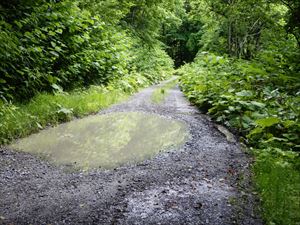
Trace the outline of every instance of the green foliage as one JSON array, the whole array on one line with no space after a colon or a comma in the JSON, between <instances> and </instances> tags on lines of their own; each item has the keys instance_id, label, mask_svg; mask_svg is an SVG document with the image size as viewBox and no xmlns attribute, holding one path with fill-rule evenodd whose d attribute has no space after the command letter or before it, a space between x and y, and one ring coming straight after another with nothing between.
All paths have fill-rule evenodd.
<instances>
[{"instance_id":1,"label":"green foliage","mask_svg":"<svg viewBox=\"0 0 300 225\"><path fill-rule=\"evenodd\" d=\"M225 58L205 53L199 55L195 63L187 66L181 69L184 74L182 78L182 88L189 98L210 114L218 122L220 122L244 135L247 139L248 143L256 147L263 147L273 145L278 147L279 145L288 150L299 150L299 135L300 131L299 122L300 104L299 87L299 77L291 77L286 74L281 74L285 71L272 70L272 75L269 74L271 70L269 62L255 61L250 62Z\"/></svg>"},{"instance_id":2,"label":"green foliage","mask_svg":"<svg viewBox=\"0 0 300 225\"><path fill-rule=\"evenodd\" d=\"M199 39L200 41L202 34L201 28L203 24L199 21L194 19L193 17L189 16L189 11L191 7L189 2L186 1L183 9L178 16L181 20L181 24L174 26L164 27L163 31L162 40L167 46L167 53L173 58L176 68L187 62L192 62L198 51L200 47Z\"/></svg>"},{"instance_id":3,"label":"green foliage","mask_svg":"<svg viewBox=\"0 0 300 225\"><path fill-rule=\"evenodd\" d=\"M198 40L199 52L194 63L182 67L178 72L182 74L181 86L187 97L204 111L211 115L214 120L225 125L233 131L240 135L242 141L255 150L257 159L254 166L255 180L263 201L263 215L268 224L280 224L293 225L299 223L300 199L299 192L300 182L299 178L300 124L299 120L300 110L300 76L299 27L299 1L255 1L251 0L239 1L232 1L190 0L190 10L188 14L191 21L197 21L201 25L201 35ZM208 53L202 51L210 51L216 54ZM228 58L229 55L236 58Z\"/></svg>"},{"instance_id":4,"label":"green foliage","mask_svg":"<svg viewBox=\"0 0 300 225\"><path fill-rule=\"evenodd\" d=\"M0 10L3 15L0 25L0 72L1 76L0 83L0 97L5 102L12 100L22 101L27 100L42 91L71 90L78 87L94 84L106 84L110 81L121 77L129 73L146 73L155 80L160 80L158 71L162 69L171 69L173 64L164 51L160 43L155 39L156 33L146 42L134 35L135 31L128 25L125 29L120 24L137 2L127 1L120 4L116 1L105 1L97 2L92 9L89 4L93 1L73 1L69 0L61 1L52 1L40 0L35 2L22 0L11 3L0 3ZM171 5L162 12L158 11L160 15L171 12ZM161 15L153 23L161 25L163 19ZM145 10L151 10L144 5Z\"/></svg>"},{"instance_id":5,"label":"green foliage","mask_svg":"<svg viewBox=\"0 0 300 225\"><path fill-rule=\"evenodd\" d=\"M294 36L297 40L298 44L299 47L300 45L300 5L300 1L298 0L285 0L287 1L282 1L280 2L287 6L288 10L289 9L286 16L287 18L287 22L285 26L286 30L290 33L294 35Z\"/></svg>"},{"instance_id":6,"label":"green foliage","mask_svg":"<svg viewBox=\"0 0 300 225\"><path fill-rule=\"evenodd\" d=\"M42 94L35 96L27 105L18 105L6 104L1 107L0 111L1 125L0 130L1 144L8 144L12 139L24 137L34 132L36 132L50 125L54 125L60 122L69 121L75 116L81 116L86 114L95 112L101 108L120 100L122 97L121 93L114 91L107 91L103 88L96 90L91 86L91 89L82 93L76 92L68 94L66 93L62 93L54 95L48 94Z\"/></svg>"},{"instance_id":7,"label":"green foliage","mask_svg":"<svg viewBox=\"0 0 300 225\"><path fill-rule=\"evenodd\" d=\"M142 48L135 47L134 51L133 52L134 55L131 64L132 68L139 73L143 74L143 76L144 76L151 81L156 83L162 79L167 78L173 71L173 65L174 65L172 60L166 53L166 52L161 49L160 45L155 45L157 46L148 47L150 46L145 46ZM136 43L137 46L141 44L140 42Z\"/></svg>"},{"instance_id":8,"label":"green foliage","mask_svg":"<svg viewBox=\"0 0 300 225\"><path fill-rule=\"evenodd\" d=\"M189 0L189 10L188 15L191 26L194 24L202 24L198 31L202 33L198 38L198 45L202 51L216 52L220 54L226 54L240 58L249 59L255 58L258 53L265 48L266 41L270 43L274 40L267 40L263 37L267 34L275 35L276 38L280 37L281 40L291 40L299 46L299 1L290 0L284 1L277 0L267 1L256 1L252 0L236 1L230 0L226 1L220 0ZM285 38L281 39L281 34L285 32L286 29L294 37L285 35Z\"/></svg>"},{"instance_id":9,"label":"green foliage","mask_svg":"<svg viewBox=\"0 0 300 225\"><path fill-rule=\"evenodd\" d=\"M177 26L180 24L180 20L178 17L183 9L183 0L167 0L163 1L159 0L142 0L144 1L136 0L131 0L132 7L131 5L130 11L127 15L122 21L130 26L133 29L134 33L138 36L143 40L149 43L157 42L155 40L160 36L161 31L169 27Z\"/></svg>"}]
</instances>

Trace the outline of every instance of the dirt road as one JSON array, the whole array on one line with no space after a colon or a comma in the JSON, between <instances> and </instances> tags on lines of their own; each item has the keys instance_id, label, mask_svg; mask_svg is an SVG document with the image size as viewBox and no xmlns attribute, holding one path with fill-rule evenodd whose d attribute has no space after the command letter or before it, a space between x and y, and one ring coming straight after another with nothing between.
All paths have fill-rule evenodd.
<instances>
[{"instance_id":1,"label":"dirt road","mask_svg":"<svg viewBox=\"0 0 300 225\"><path fill-rule=\"evenodd\" d=\"M249 191L248 185L249 173L249 157L242 152L238 143L228 142L226 138L207 117L203 115L184 98L178 87L171 89L164 102L160 104L154 104L151 100L151 94L158 86L154 86L146 89L135 95L128 101L100 112L100 114L134 111L153 113L184 122L189 129L190 137L185 144L178 149L174 149L161 153L150 159L136 165L128 165L110 170L99 169L86 172L75 172L69 171L64 167L53 166L48 162L27 153L14 152L8 149L0 149L0 224L119 224L173 224L209 224L213 225L232 224L261 224L260 220L255 217L256 213L253 209L253 205L257 204Z\"/></svg>"}]
</instances>

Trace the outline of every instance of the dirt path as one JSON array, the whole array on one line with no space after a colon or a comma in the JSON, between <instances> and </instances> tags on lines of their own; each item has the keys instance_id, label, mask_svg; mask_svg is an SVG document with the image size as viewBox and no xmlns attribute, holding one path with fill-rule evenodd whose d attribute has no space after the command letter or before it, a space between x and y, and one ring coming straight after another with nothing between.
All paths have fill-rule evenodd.
<instances>
[{"instance_id":1,"label":"dirt path","mask_svg":"<svg viewBox=\"0 0 300 225\"><path fill-rule=\"evenodd\" d=\"M229 143L210 121L187 102L177 86L170 90L168 95L163 104L152 104L150 98L156 86L144 90L134 96L127 102L112 107L99 113L138 111L153 113L183 121L188 125L191 138L179 149L159 154L155 158L136 165L126 166L111 170L95 170L87 173L67 172L66 168L53 166L29 154L14 152L8 149L0 149L0 224L127 224L209 224L213 225L232 224L261 224L253 211L253 197L245 190L241 190L241 185L248 185L242 177L248 177L249 161L247 155L243 153L237 143Z\"/></svg>"}]
</instances>

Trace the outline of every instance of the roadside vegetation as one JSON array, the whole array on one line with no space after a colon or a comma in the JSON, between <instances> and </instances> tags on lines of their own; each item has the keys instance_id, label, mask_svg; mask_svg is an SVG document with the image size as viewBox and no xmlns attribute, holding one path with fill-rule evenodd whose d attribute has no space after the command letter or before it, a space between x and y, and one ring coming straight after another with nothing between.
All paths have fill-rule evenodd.
<instances>
[{"instance_id":1,"label":"roadside vegetation","mask_svg":"<svg viewBox=\"0 0 300 225\"><path fill-rule=\"evenodd\" d=\"M274 74L270 77L268 71L270 65L262 64L260 60L251 62L223 57L212 54L204 53L199 55L195 62L180 69L181 76L181 86L186 96L202 110L207 113L217 122L225 125L235 133L240 136L240 140L250 148L256 157L254 166L255 180L263 201L265 219L276 224L295 224L300 220L299 213L300 207L299 203L300 197L300 162L299 153L300 141L299 137L300 129L299 119L300 107L300 97L296 94L299 89L299 82L297 77L290 77L286 74ZM274 72L279 71L274 68Z\"/></svg>"},{"instance_id":2,"label":"roadside vegetation","mask_svg":"<svg viewBox=\"0 0 300 225\"><path fill-rule=\"evenodd\" d=\"M50 125L69 120L73 118L96 112L100 109L118 101L141 88L159 82L172 74L173 62L163 49L163 44L157 38L161 26L176 25L178 22L174 13L174 1L164 2L154 1L148 4L132 0L122 2L116 1L95 1L91 0L83 1L66 0L62 1L46 0L31 1L23 0L15 0L0 3L0 129L0 144L7 144L13 139L22 137ZM174 15L172 19L165 20L165 15Z\"/></svg>"}]
</instances>

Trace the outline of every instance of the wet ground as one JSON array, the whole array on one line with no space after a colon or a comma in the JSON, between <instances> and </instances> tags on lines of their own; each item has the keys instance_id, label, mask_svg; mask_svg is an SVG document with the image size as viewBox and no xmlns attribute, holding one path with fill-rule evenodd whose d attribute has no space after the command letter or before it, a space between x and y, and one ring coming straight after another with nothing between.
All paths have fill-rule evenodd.
<instances>
[{"instance_id":1,"label":"wet ground","mask_svg":"<svg viewBox=\"0 0 300 225\"><path fill-rule=\"evenodd\" d=\"M184 123L188 130L189 136L186 143L173 148L169 146L167 151L161 152L149 159L138 163L128 163L113 169L92 169L85 172L80 172L67 164L59 166L52 162L26 152L19 152L6 148L0 149L0 224L129 224L209 224L213 225L232 224L261 224L254 207L257 203L251 193L251 189L249 185L249 156L243 152L237 142L229 141L206 116L201 114L185 100L178 87L171 89L165 101L160 104L154 104L151 100L151 94L158 87L151 87L135 95L127 102L112 107L99 113L99 115L110 115L110 113L131 112L145 113Z\"/></svg>"},{"instance_id":2,"label":"wet ground","mask_svg":"<svg viewBox=\"0 0 300 225\"><path fill-rule=\"evenodd\" d=\"M158 153L184 144L188 137L188 130L184 123L171 119L167 119L156 114L152 114L139 112L120 112L101 115L95 115L71 121L49 129L46 129L38 133L22 139L8 147L17 150L32 153L47 160L56 165L67 165L73 167L74 169L86 171L99 168L111 169L116 168L125 164L137 163L153 157Z\"/></svg>"}]
</instances>

